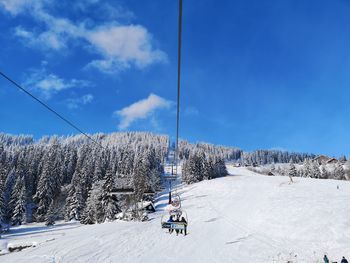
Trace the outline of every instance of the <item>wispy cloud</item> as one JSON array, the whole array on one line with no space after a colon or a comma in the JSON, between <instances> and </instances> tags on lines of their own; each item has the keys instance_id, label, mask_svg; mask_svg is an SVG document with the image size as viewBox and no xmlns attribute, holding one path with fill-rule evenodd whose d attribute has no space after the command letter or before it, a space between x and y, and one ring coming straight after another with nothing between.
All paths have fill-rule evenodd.
<instances>
[{"instance_id":1,"label":"wispy cloud","mask_svg":"<svg viewBox=\"0 0 350 263\"><path fill-rule=\"evenodd\" d=\"M33 90L37 90L45 99L49 99L55 94L61 91L73 88L82 87L86 87L91 86L90 82L84 80L72 79L67 80L60 77L54 74L46 72L46 69L42 69L38 70L32 70L32 73L28 76L26 80L23 84L26 87L28 87Z\"/></svg>"},{"instance_id":2,"label":"wispy cloud","mask_svg":"<svg viewBox=\"0 0 350 263\"><path fill-rule=\"evenodd\" d=\"M16 15L23 12L27 11L30 9L35 9L42 5L43 2L47 0L0 0L0 6L1 6L8 12L12 15Z\"/></svg>"},{"instance_id":3,"label":"wispy cloud","mask_svg":"<svg viewBox=\"0 0 350 263\"><path fill-rule=\"evenodd\" d=\"M85 22L74 22L67 18L60 18L50 14L45 7L50 5L53 1L45 0L0 0L0 7L15 16L22 14L30 16L41 24L46 26L38 26L28 29L18 26L14 30L14 35L25 40L25 43L31 47L39 48L56 51L68 48L72 45L80 45L86 47L88 51L99 56L86 65L86 68L95 68L105 73L115 73L133 67L141 69L158 62L165 62L167 58L166 54L162 51L153 47L151 35L146 28L140 25L123 25L115 22L107 21L100 25L92 25L87 26ZM121 10L110 7L105 7L116 15L120 14ZM87 1L91 4L95 4L100 1ZM88 4L84 4L81 8L88 8Z\"/></svg>"},{"instance_id":4,"label":"wispy cloud","mask_svg":"<svg viewBox=\"0 0 350 263\"><path fill-rule=\"evenodd\" d=\"M199 115L199 111L196 107L190 106L186 108L185 107L184 114L186 116L197 116Z\"/></svg>"},{"instance_id":5,"label":"wispy cloud","mask_svg":"<svg viewBox=\"0 0 350 263\"><path fill-rule=\"evenodd\" d=\"M124 130L128 128L132 123L140 119L145 119L150 118L152 122L155 122L154 115L153 115L156 110L171 108L172 102L154 94L150 94L147 98L136 102L118 111L113 113L120 118L120 122L118 126L119 130Z\"/></svg>"},{"instance_id":6,"label":"wispy cloud","mask_svg":"<svg viewBox=\"0 0 350 263\"><path fill-rule=\"evenodd\" d=\"M61 37L60 35L50 31L46 31L39 34L31 32L26 30L23 27L19 26L15 28L14 33L15 36L19 37L24 40L25 44L31 47L37 48L39 47L43 49L50 50L50 49L55 50L60 50L64 48L66 48L66 40Z\"/></svg>"},{"instance_id":7,"label":"wispy cloud","mask_svg":"<svg viewBox=\"0 0 350 263\"><path fill-rule=\"evenodd\" d=\"M86 94L81 97L77 98L71 98L66 100L66 104L69 109L76 109L81 108L81 106L91 103L93 101L94 97L92 94Z\"/></svg>"}]
</instances>

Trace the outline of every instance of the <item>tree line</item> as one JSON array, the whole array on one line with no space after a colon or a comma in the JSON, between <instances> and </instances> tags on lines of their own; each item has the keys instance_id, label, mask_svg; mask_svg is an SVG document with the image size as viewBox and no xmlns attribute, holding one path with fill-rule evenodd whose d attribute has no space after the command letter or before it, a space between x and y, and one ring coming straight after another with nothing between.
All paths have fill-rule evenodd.
<instances>
[{"instance_id":1,"label":"tree line","mask_svg":"<svg viewBox=\"0 0 350 263\"><path fill-rule=\"evenodd\" d=\"M30 137L5 135L0 135L0 223L14 225L22 224L26 222L45 222L49 225L54 223L55 219L78 220L84 223L102 222L106 220L114 220L116 213L120 212L125 200L117 200L115 196L110 194L115 188L127 186L133 188L138 199L142 198L144 191L156 191L161 185L162 161L166 155L169 143L167 136L133 132L128 133L96 134L92 136L96 143L83 136L56 137L44 137L35 143Z\"/></svg>"},{"instance_id":2,"label":"tree line","mask_svg":"<svg viewBox=\"0 0 350 263\"><path fill-rule=\"evenodd\" d=\"M276 170L273 166L271 170L276 172L278 174L293 177L299 177L321 179L347 180L350 179L350 160L344 166L343 163L339 162L332 164L319 164L318 162L307 159L297 168L293 161L290 162L289 166L283 168L279 167Z\"/></svg>"},{"instance_id":3,"label":"tree line","mask_svg":"<svg viewBox=\"0 0 350 263\"><path fill-rule=\"evenodd\" d=\"M160 188L163 169L162 165L168 154L169 148L169 137L145 132L127 132L106 134L100 133L92 135L94 142L82 135L68 136L46 136L35 142L32 136L0 134L0 223L14 225L30 222L45 222L50 225L57 219L78 220L84 223L98 223L114 219L116 214L128 205L126 198L111 195L115 188L130 187L135 190L135 199L141 200L144 192L154 192ZM229 161L264 164L269 163L286 162L287 158L292 159L296 162L301 162L312 155L274 151L257 151L248 153L237 148L203 143L192 144L184 140L180 140L179 149L179 157L183 165L182 169L184 182L191 183L223 176L227 174L225 162Z\"/></svg>"},{"instance_id":4,"label":"tree line","mask_svg":"<svg viewBox=\"0 0 350 263\"><path fill-rule=\"evenodd\" d=\"M247 165L252 165L254 164L261 165L277 163L288 163L291 159L295 163L300 163L308 159L312 159L317 156L313 154L292 152L277 150L258 150L250 152L244 151L236 147L230 147L205 143L202 142L193 144L181 139L179 142L179 156L180 160L187 160L190 156L191 153L198 151L203 151L207 154L214 155L226 161L239 163Z\"/></svg>"}]
</instances>

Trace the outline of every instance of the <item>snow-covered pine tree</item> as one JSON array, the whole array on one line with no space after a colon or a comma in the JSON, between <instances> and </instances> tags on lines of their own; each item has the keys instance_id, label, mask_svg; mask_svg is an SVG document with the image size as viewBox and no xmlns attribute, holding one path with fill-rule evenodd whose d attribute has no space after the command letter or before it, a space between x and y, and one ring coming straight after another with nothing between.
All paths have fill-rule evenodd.
<instances>
[{"instance_id":1,"label":"snow-covered pine tree","mask_svg":"<svg viewBox=\"0 0 350 263\"><path fill-rule=\"evenodd\" d=\"M203 180L204 173L203 172L203 164L205 160L203 155L199 154L196 152L189 156L188 160L185 161L183 165L182 178L183 179L185 183L189 184L198 182Z\"/></svg>"},{"instance_id":2,"label":"snow-covered pine tree","mask_svg":"<svg viewBox=\"0 0 350 263\"><path fill-rule=\"evenodd\" d=\"M319 164L316 162L312 162L311 171L312 171L311 174L311 178L321 178L321 173L319 168Z\"/></svg>"},{"instance_id":3,"label":"snow-covered pine tree","mask_svg":"<svg viewBox=\"0 0 350 263\"><path fill-rule=\"evenodd\" d=\"M162 172L163 172L163 169L161 165L161 160L157 153L155 149L148 149L144 157L144 161L146 164L145 173L146 171L146 191L154 191L154 192L160 187L161 183L160 181Z\"/></svg>"},{"instance_id":4,"label":"snow-covered pine tree","mask_svg":"<svg viewBox=\"0 0 350 263\"><path fill-rule=\"evenodd\" d=\"M65 209L65 219L66 221L75 220L80 220L84 209L84 201L83 199L81 182L77 181L77 184L71 184L69 188L68 195L66 200Z\"/></svg>"},{"instance_id":5,"label":"snow-covered pine tree","mask_svg":"<svg viewBox=\"0 0 350 263\"><path fill-rule=\"evenodd\" d=\"M115 188L115 183L114 178L115 180L115 176L113 173L111 167L106 170L105 178L103 186L102 205L104 210L105 218L107 221L111 221L115 220L115 217L118 212L120 212L120 210L117 204L117 201L116 196L111 194Z\"/></svg>"},{"instance_id":6,"label":"snow-covered pine tree","mask_svg":"<svg viewBox=\"0 0 350 263\"><path fill-rule=\"evenodd\" d=\"M203 165L203 179L205 180L209 180L213 178L214 176L215 171L214 166L214 158L207 157L204 162Z\"/></svg>"},{"instance_id":7,"label":"snow-covered pine tree","mask_svg":"<svg viewBox=\"0 0 350 263\"><path fill-rule=\"evenodd\" d=\"M56 209L55 205L54 200L52 200L48 209L45 220L45 225L47 226L51 226L55 224L56 216Z\"/></svg>"},{"instance_id":8,"label":"snow-covered pine tree","mask_svg":"<svg viewBox=\"0 0 350 263\"><path fill-rule=\"evenodd\" d=\"M48 153L44 157L44 162L38 184L36 193L34 199L37 204L36 217L37 221L41 222L45 220L46 214L52 200L59 194L60 188L60 179L59 162L56 157L57 157L58 151L59 148L57 144L54 144L49 148Z\"/></svg>"},{"instance_id":9,"label":"snow-covered pine tree","mask_svg":"<svg viewBox=\"0 0 350 263\"><path fill-rule=\"evenodd\" d=\"M345 178L346 180L350 180L350 157L346 162L344 168L345 174Z\"/></svg>"},{"instance_id":10,"label":"snow-covered pine tree","mask_svg":"<svg viewBox=\"0 0 350 263\"><path fill-rule=\"evenodd\" d=\"M304 161L303 168L303 177L310 178L308 177L312 177L312 170L311 163L309 159L307 159Z\"/></svg>"},{"instance_id":11,"label":"snow-covered pine tree","mask_svg":"<svg viewBox=\"0 0 350 263\"><path fill-rule=\"evenodd\" d=\"M11 219L11 224L14 225L20 225L24 223L26 223L26 204L27 206L26 197L26 190L24 180L25 179L21 176L17 178L16 183L13 189L11 196L11 201L10 201L12 208L13 206L13 211Z\"/></svg>"},{"instance_id":12,"label":"snow-covered pine tree","mask_svg":"<svg viewBox=\"0 0 350 263\"><path fill-rule=\"evenodd\" d=\"M345 172L343 166L339 161L335 166L333 173L333 178L337 180L344 180L345 178Z\"/></svg>"},{"instance_id":13,"label":"snow-covered pine tree","mask_svg":"<svg viewBox=\"0 0 350 263\"><path fill-rule=\"evenodd\" d=\"M101 223L105 220L105 212L103 206L102 207L103 189L104 181L96 181L92 186L91 190L89 191L89 195L87 200L85 209L84 210L84 214L81 222L84 224L88 224Z\"/></svg>"},{"instance_id":14,"label":"snow-covered pine tree","mask_svg":"<svg viewBox=\"0 0 350 263\"><path fill-rule=\"evenodd\" d=\"M297 176L297 170L292 159L290 160L289 169L288 175L289 177L291 182L293 182L293 179L292 178Z\"/></svg>"},{"instance_id":15,"label":"snow-covered pine tree","mask_svg":"<svg viewBox=\"0 0 350 263\"><path fill-rule=\"evenodd\" d=\"M5 174L6 172L3 166L0 166L0 226L5 220L5 201L4 197L5 191Z\"/></svg>"},{"instance_id":16,"label":"snow-covered pine tree","mask_svg":"<svg viewBox=\"0 0 350 263\"><path fill-rule=\"evenodd\" d=\"M104 173L103 161L101 156L99 155L98 155L94 164L93 179L92 178L93 183L103 179Z\"/></svg>"},{"instance_id":17,"label":"snow-covered pine tree","mask_svg":"<svg viewBox=\"0 0 350 263\"><path fill-rule=\"evenodd\" d=\"M225 162L222 158L218 157L217 157L214 164L214 178L222 177L228 175L228 173L226 167Z\"/></svg>"},{"instance_id":18,"label":"snow-covered pine tree","mask_svg":"<svg viewBox=\"0 0 350 263\"><path fill-rule=\"evenodd\" d=\"M134 167L133 172L133 183L135 191L135 194L136 200L140 201L142 198L145 191L149 190L151 189L147 189L148 187L148 176L150 175L151 169L149 161L148 156L151 153L147 152L145 152L137 155L135 159Z\"/></svg>"},{"instance_id":19,"label":"snow-covered pine tree","mask_svg":"<svg viewBox=\"0 0 350 263\"><path fill-rule=\"evenodd\" d=\"M321 179L325 179L329 178L329 172L327 170L325 165L324 164L321 166L321 170L320 177Z\"/></svg>"}]
</instances>

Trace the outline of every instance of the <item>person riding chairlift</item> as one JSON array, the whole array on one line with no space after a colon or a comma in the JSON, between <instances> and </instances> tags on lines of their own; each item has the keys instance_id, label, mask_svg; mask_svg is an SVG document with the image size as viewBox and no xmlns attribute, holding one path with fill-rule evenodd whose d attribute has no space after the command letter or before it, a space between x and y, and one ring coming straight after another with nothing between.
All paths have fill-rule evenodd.
<instances>
[{"instance_id":1,"label":"person riding chairlift","mask_svg":"<svg viewBox=\"0 0 350 263\"><path fill-rule=\"evenodd\" d=\"M187 235L187 222L184 216L181 216L179 222L183 223L184 225L184 235ZM180 233L183 234L183 230L181 228Z\"/></svg>"},{"instance_id":2,"label":"person riding chairlift","mask_svg":"<svg viewBox=\"0 0 350 263\"><path fill-rule=\"evenodd\" d=\"M168 220L167 222L169 223L173 223L174 221L174 216L171 215ZM174 231L172 230L174 229L170 228L168 230L170 234Z\"/></svg>"},{"instance_id":3,"label":"person riding chairlift","mask_svg":"<svg viewBox=\"0 0 350 263\"><path fill-rule=\"evenodd\" d=\"M173 221L177 223L181 221L180 220L179 216L176 216L176 219ZM176 231L176 235L178 235L180 230L178 228L174 230Z\"/></svg>"}]
</instances>

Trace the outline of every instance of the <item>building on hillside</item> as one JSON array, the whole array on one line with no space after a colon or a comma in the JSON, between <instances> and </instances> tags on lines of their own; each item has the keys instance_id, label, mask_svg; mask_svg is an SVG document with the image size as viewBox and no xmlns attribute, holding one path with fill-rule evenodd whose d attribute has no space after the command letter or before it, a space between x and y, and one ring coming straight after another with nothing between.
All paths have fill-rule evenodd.
<instances>
[{"instance_id":1,"label":"building on hillside","mask_svg":"<svg viewBox=\"0 0 350 263\"><path fill-rule=\"evenodd\" d=\"M329 164L333 164L338 163L338 160L335 158L331 158L325 163Z\"/></svg>"},{"instance_id":2,"label":"building on hillside","mask_svg":"<svg viewBox=\"0 0 350 263\"><path fill-rule=\"evenodd\" d=\"M322 155L320 155L318 156L311 161L316 162L320 165L328 162L331 158L327 157L329 156Z\"/></svg>"}]
</instances>

